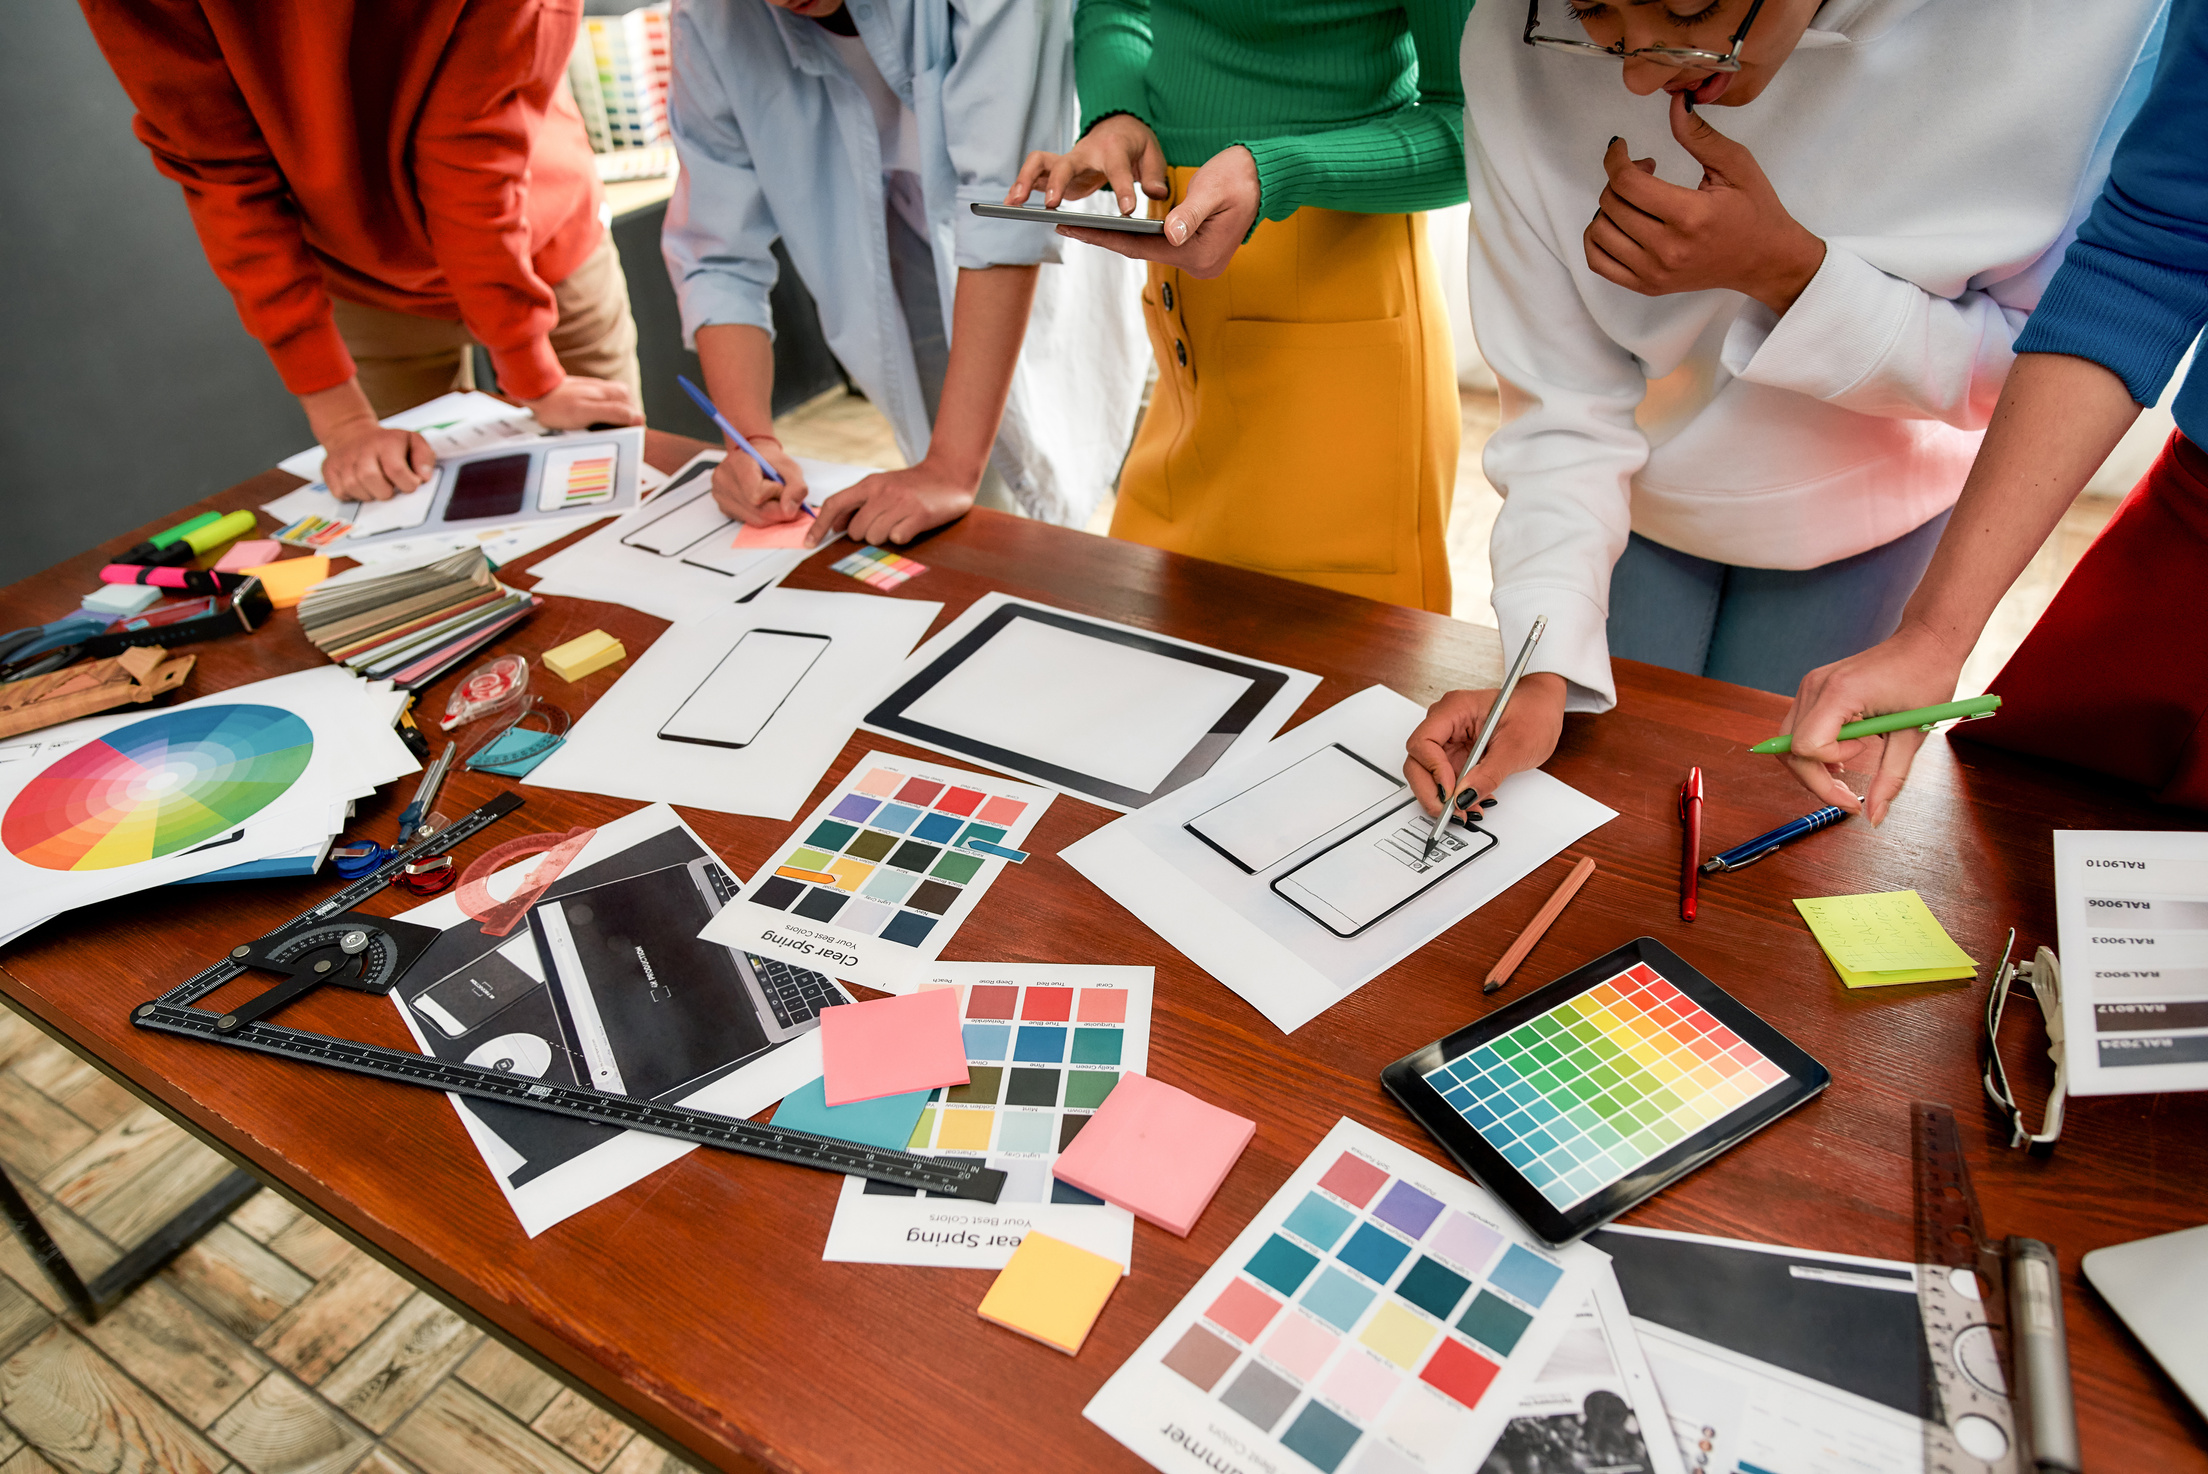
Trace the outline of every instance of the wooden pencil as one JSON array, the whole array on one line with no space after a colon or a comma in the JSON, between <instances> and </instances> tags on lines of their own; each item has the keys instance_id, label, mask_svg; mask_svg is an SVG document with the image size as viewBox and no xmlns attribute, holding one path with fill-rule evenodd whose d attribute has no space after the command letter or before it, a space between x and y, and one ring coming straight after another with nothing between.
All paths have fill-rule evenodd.
<instances>
[{"instance_id":1,"label":"wooden pencil","mask_svg":"<svg viewBox=\"0 0 2208 1474\"><path fill-rule=\"evenodd\" d=\"M1505 986L1516 968L1539 941L1553 922L1596 868L1596 862L1590 857L1582 857L1491 971L1484 984L1483 992L1490 994Z\"/></svg>"}]
</instances>

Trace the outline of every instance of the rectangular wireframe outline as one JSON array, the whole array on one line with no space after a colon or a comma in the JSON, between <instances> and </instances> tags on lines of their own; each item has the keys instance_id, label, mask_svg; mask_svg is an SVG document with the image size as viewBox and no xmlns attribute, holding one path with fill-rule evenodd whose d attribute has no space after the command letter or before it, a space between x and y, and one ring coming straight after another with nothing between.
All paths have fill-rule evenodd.
<instances>
[{"instance_id":1,"label":"rectangular wireframe outline","mask_svg":"<svg viewBox=\"0 0 2208 1474\"><path fill-rule=\"evenodd\" d=\"M662 723L654 735L660 740L739 751L755 742L833 643L833 637L819 633L765 628L755 628L743 632L735 643ZM700 737L672 735L667 730L721 669L752 635L776 635L819 642L819 648L745 742L740 743L720 742Z\"/></svg>"},{"instance_id":2,"label":"rectangular wireframe outline","mask_svg":"<svg viewBox=\"0 0 2208 1474\"><path fill-rule=\"evenodd\" d=\"M1398 789L1404 786L1402 780L1380 768L1342 743L1336 742L1317 749L1287 767L1265 775L1238 792L1223 799L1183 823L1183 829L1246 874L1254 875L1278 860L1271 862L1265 867L1253 868L1214 839L1196 827L1201 820L1270 782L1291 772L1330 749L1338 750L1361 765L1388 780ZM1313 835L1314 840L1323 836L1324 831L1319 835ZM1292 849L1287 853L1292 854L1296 851Z\"/></svg>"},{"instance_id":3,"label":"rectangular wireframe outline","mask_svg":"<svg viewBox=\"0 0 2208 1474\"><path fill-rule=\"evenodd\" d=\"M718 465L719 461L695 461L659 492L652 504L661 514L638 524L620 538L620 544L659 558L680 558L683 553L721 529L713 529L678 547L665 552L639 544L633 539L668 516L693 504L699 496L710 496L710 481L697 495L686 498L675 498L675 493L702 475L708 477ZM723 570L707 569L718 573Z\"/></svg>"},{"instance_id":4,"label":"rectangular wireframe outline","mask_svg":"<svg viewBox=\"0 0 2208 1474\"><path fill-rule=\"evenodd\" d=\"M1315 852L1272 880L1269 887L1275 895L1318 924L1330 934L1346 940L1359 935L1421 896L1441 881L1459 872L1494 848L1500 842L1495 835L1462 818L1452 818L1452 824L1486 840L1485 844L1472 847L1445 868L1437 866L1427 882L1385 910L1348 932L1341 931L1281 889L1283 883L1311 864L1369 832L1373 827L1391 822L1407 806L1416 806L1416 797L1406 794L1403 800L1324 848Z\"/></svg>"}]
</instances>

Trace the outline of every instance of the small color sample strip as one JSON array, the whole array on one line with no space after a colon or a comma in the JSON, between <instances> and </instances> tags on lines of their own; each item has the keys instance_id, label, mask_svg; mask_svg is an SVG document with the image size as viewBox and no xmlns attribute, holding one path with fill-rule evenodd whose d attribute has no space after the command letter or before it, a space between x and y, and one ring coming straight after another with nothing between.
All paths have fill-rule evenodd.
<instances>
[{"instance_id":1,"label":"small color sample strip","mask_svg":"<svg viewBox=\"0 0 2208 1474\"><path fill-rule=\"evenodd\" d=\"M884 590L896 587L909 579L927 571L927 565L880 547L865 547L831 564L833 570Z\"/></svg>"},{"instance_id":2,"label":"small color sample strip","mask_svg":"<svg viewBox=\"0 0 2208 1474\"><path fill-rule=\"evenodd\" d=\"M876 766L865 773L750 897L755 903L910 947L920 945L987 861L964 847L969 838L999 844L1028 806L1023 802Z\"/></svg>"},{"instance_id":3,"label":"small color sample strip","mask_svg":"<svg viewBox=\"0 0 2208 1474\"><path fill-rule=\"evenodd\" d=\"M1362 1156L1345 1150L1165 1355L1163 1365L1317 1468L1332 1474L1363 1441L1368 1447L1355 1469L1438 1468L1457 1449L1454 1441L1564 1273L1560 1267ZM1424 1465L1401 1461L1388 1444L1417 1452Z\"/></svg>"},{"instance_id":4,"label":"small color sample strip","mask_svg":"<svg viewBox=\"0 0 2208 1474\"><path fill-rule=\"evenodd\" d=\"M288 545L306 548L322 547L343 537L352 529L352 522L309 515L279 530L275 535L275 540Z\"/></svg>"},{"instance_id":5,"label":"small color sample strip","mask_svg":"<svg viewBox=\"0 0 2208 1474\"><path fill-rule=\"evenodd\" d=\"M969 1083L934 1093L906 1147L934 1154L980 1154L1008 1176L999 1202L1098 1204L1103 1200L1052 1177L1051 1166L1120 1082L1125 1055L1128 994L1125 989L1033 984L978 984L964 989L962 1024ZM914 1190L868 1181L865 1192L909 1195Z\"/></svg>"},{"instance_id":6,"label":"small color sample strip","mask_svg":"<svg viewBox=\"0 0 2208 1474\"><path fill-rule=\"evenodd\" d=\"M609 500L613 496L616 453L610 450L600 455L572 461L564 469L564 485L558 494L557 507L562 509Z\"/></svg>"},{"instance_id":7,"label":"small color sample strip","mask_svg":"<svg viewBox=\"0 0 2208 1474\"><path fill-rule=\"evenodd\" d=\"M1559 1210L1568 1210L1786 1079L1784 1071L1646 964L1639 964L1434 1070L1423 1077Z\"/></svg>"}]
</instances>

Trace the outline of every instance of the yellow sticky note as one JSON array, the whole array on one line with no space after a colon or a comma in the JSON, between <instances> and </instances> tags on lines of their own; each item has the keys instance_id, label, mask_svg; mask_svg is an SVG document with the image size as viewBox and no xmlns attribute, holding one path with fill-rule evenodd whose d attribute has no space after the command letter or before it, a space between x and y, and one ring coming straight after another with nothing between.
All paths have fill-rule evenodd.
<instances>
[{"instance_id":1,"label":"yellow sticky note","mask_svg":"<svg viewBox=\"0 0 2208 1474\"><path fill-rule=\"evenodd\" d=\"M1115 1261L1032 1230L1025 1236L981 1303L978 1313L986 1319L1072 1355L1076 1353L1123 1273Z\"/></svg>"},{"instance_id":2,"label":"yellow sticky note","mask_svg":"<svg viewBox=\"0 0 2208 1474\"><path fill-rule=\"evenodd\" d=\"M277 608L289 608L298 604L306 592L330 576L330 560L327 556L309 555L263 564L239 571L259 578L273 606Z\"/></svg>"},{"instance_id":3,"label":"yellow sticky note","mask_svg":"<svg viewBox=\"0 0 2208 1474\"><path fill-rule=\"evenodd\" d=\"M1794 902L1844 983L1851 988L1944 980L1974 976L1977 965L1953 941L1916 891L1907 891L1799 900Z\"/></svg>"},{"instance_id":4,"label":"yellow sticky note","mask_svg":"<svg viewBox=\"0 0 2208 1474\"><path fill-rule=\"evenodd\" d=\"M576 682L605 667L626 658L625 648L606 632L595 630L545 652L541 658L541 664L567 682Z\"/></svg>"}]
</instances>

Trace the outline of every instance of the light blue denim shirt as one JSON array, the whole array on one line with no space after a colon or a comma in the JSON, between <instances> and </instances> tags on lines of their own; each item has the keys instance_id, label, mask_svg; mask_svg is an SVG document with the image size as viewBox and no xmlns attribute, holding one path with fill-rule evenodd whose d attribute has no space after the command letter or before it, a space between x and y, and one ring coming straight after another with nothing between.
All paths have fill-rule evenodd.
<instances>
[{"instance_id":1,"label":"light blue denim shirt","mask_svg":"<svg viewBox=\"0 0 2208 1474\"><path fill-rule=\"evenodd\" d=\"M892 281L878 127L867 99L818 24L758 0L675 0L670 120L682 167L662 238L688 344L702 325L743 324L773 331L768 299L778 271L770 246L779 237L817 304L827 343L866 397L885 413L908 460L925 455L930 427L902 310ZM952 320L957 270L1057 262L1064 240L1045 226L975 217L968 205L1003 200L1029 150L1069 148L1076 115L1070 48L1070 0L850 0L849 13L883 78L917 118L922 195L946 328ZM1031 325L1083 332L1096 358L1078 366L1079 382L1050 383L1067 354L1024 350L994 461L1024 510L1078 523L1108 484L1130 432L1147 350L1139 320L1139 278L1113 258L1044 271Z\"/></svg>"}]
</instances>

